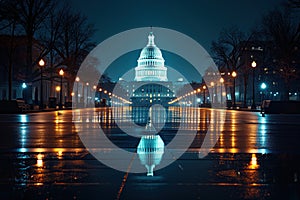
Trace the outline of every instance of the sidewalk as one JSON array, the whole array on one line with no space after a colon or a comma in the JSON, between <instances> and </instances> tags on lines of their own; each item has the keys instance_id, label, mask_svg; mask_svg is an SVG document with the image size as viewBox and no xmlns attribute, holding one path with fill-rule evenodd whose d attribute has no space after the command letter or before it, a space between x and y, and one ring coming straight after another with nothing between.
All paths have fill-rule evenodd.
<instances>
[{"instance_id":1,"label":"sidewalk","mask_svg":"<svg viewBox=\"0 0 300 200\"><path fill-rule=\"evenodd\" d=\"M234 109L232 108L233 109L228 108L228 110L232 110L243 111L255 112L259 112L262 111L258 108L254 109L248 108L238 108L240 107Z\"/></svg>"}]
</instances>

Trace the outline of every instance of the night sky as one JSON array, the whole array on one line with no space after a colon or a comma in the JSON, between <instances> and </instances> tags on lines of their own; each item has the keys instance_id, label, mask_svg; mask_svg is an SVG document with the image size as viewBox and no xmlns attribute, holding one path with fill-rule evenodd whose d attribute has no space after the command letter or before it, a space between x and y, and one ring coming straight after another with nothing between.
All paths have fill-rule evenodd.
<instances>
[{"instance_id":1,"label":"night sky","mask_svg":"<svg viewBox=\"0 0 300 200\"><path fill-rule=\"evenodd\" d=\"M232 26L237 26L244 31L248 31L254 28L261 21L261 17L269 11L282 5L282 0L225 0L174 1L146 1L142 0L132 1L118 1L80 0L73 0L69 2L73 7L81 12L88 17L89 21L94 24L97 30L92 40L98 44L110 36L129 29L141 27L162 27L177 30L191 37L197 41L209 52L212 40L217 40L220 32L223 28L228 28ZM136 66L136 61L140 51L136 51L128 55L123 56L111 65L114 72L108 71L108 73L114 80L127 70ZM198 75L194 75L193 71L183 59L177 58L167 52L162 52L167 65L171 66L180 71L182 67L189 68L186 75L190 81L199 79ZM145 36L145 46L147 42L147 38Z\"/></svg>"}]
</instances>

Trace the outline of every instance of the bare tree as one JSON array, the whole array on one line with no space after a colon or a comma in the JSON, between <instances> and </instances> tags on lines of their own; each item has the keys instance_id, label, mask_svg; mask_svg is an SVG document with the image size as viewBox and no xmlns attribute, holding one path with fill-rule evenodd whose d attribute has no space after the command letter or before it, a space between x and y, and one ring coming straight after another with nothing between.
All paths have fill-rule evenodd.
<instances>
[{"instance_id":1,"label":"bare tree","mask_svg":"<svg viewBox=\"0 0 300 200\"><path fill-rule=\"evenodd\" d=\"M300 0L290 0L287 2L287 6L291 7L292 8L300 8Z\"/></svg>"},{"instance_id":2,"label":"bare tree","mask_svg":"<svg viewBox=\"0 0 300 200\"><path fill-rule=\"evenodd\" d=\"M299 23L294 22L292 18L291 12L288 10L281 11L279 10L274 10L267 14L263 19L263 32L265 33L266 39L270 44L269 47L269 51L272 56L270 60L274 61L269 65L273 65L275 70L284 81L285 85L285 91L284 100L288 100L291 83L295 79L299 78L299 44L300 34Z\"/></svg>"},{"instance_id":3,"label":"bare tree","mask_svg":"<svg viewBox=\"0 0 300 200\"><path fill-rule=\"evenodd\" d=\"M78 69L85 57L94 45L90 40L95 31L92 25L88 24L87 18L78 12L74 12L68 4L62 6L55 0L2 0L0 3L1 6L0 11L0 30L10 31L9 35L14 36L15 26L20 27L26 37L26 52L23 54L26 55L26 63L24 66L26 69L26 82L31 82L41 73L39 69L34 69L40 58L47 56L47 68L45 72L50 74L51 86L57 74L57 68L63 65L67 67L66 68L68 83L73 82ZM11 48L11 57L12 59L13 48ZM32 91L27 88L28 94ZM11 91L11 80L10 83L10 87L9 91ZM11 38L13 44L14 37ZM67 94L70 95L69 89ZM1 23L5 18L5 22ZM11 69L9 73L11 75Z\"/></svg>"},{"instance_id":4,"label":"bare tree","mask_svg":"<svg viewBox=\"0 0 300 200\"><path fill-rule=\"evenodd\" d=\"M65 9L67 9L66 7L62 7L61 9L56 8L58 7L53 7L53 9L49 14L49 15L43 23L43 28L39 31L39 35L41 47L40 51L41 53L40 57L43 57L47 55L48 60L47 63L47 67L44 72L49 74L50 84L50 96L51 98L54 94L54 90L53 83L54 85L55 76L59 76L57 74L57 68L59 65L60 60L58 54L55 50L55 48L57 45L59 38L60 36L61 38L63 28L61 20L64 16Z\"/></svg>"},{"instance_id":5,"label":"bare tree","mask_svg":"<svg viewBox=\"0 0 300 200\"><path fill-rule=\"evenodd\" d=\"M27 82L32 82L33 78L32 73L33 66L38 62L39 58L33 58L33 47L36 42L34 38L37 32L41 27L43 22L52 10L52 7L55 5L56 1L46 0L11 0L11 3L14 4L14 8L13 12L17 14L17 22L24 30L27 39L26 48L26 72ZM26 95L28 100L32 100L29 98L31 91L30 89L27 89L28 94Z\"/></svg>"},{"instance_id":6,"label":"bare tree","mask_svg":"<svg viewBox=\"0 0 300 200\"><path fill-rule=\"evenodd\" d=\"M90 50L95 46L90 40L95 31L93 25L89 24L86 17L79 13L73 12L69 7L64 10L64 15L61 19L61 26L63 27L62 32L56 44L55 49L58 54L60 58L59 65L67 66L67 77L66 75L68 86L68 97L70 97L71 85L70 85L74 80L77 72L82 62L87 55Z\"/></svg>"},{"instance_id":7,"label":"bare tree","mask_svg":"<svg viewBox=\"0 0 300 200\"><path fill-rule=\"evenodd\" d=\"M248 36L236 27L232 27L228 29L223 29L220 33L220 35L217 41L213 41L211 49L213 57L219 68L223 72L231 72L239 70L239 76L243 76L244 88L244 106L246 106L247 90L249 71L249 67L241 67L247 65L249 60L247 58L241 59L241 51L247 47L253 34ZM235 103L235 88L232 87L231 93L233 98L233 102Z\"/></svg>"},{"instance_id":8,"label":"bare tree","mask_svg":"<svg viewBox=\"0 0 300 200\"><path fill-rule=\"evenodd\" d=\"M15 9L15 5L10 1L8 0L4 0L0 2L0 21L1 23L0 30L10 36L7 38L9 39L8 44L9 42L8 51L8 67L7 65L8 71L7 69L8 77L8 100L12 100L12 89L13 77L12 79L13 63L14 54L16 47L15 38L15 34L17 26L18 14Z\"/></svg>"}]
</instances>

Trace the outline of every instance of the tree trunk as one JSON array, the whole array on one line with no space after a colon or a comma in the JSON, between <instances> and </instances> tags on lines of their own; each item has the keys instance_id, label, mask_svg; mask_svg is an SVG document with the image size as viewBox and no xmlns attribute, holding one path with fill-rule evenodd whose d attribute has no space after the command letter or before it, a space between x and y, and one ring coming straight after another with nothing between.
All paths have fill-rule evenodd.
<instances>
[{"instance_id":1,"label":"tree trunk","mask_svg":"<svg viewBox=\"0 0 300 200\"><path fill-rule=\"evenodd\" d=\"M12 75L13 59L15 46L14 48L14 39L15 25L16 25L14 21L12 24L12 28L10 40L10 46L9 55L8 72L8 100L11 101L12 99L12 81L13 83Z\"/></svg>"},{"instance_id":2,"label":"tree trunk","mask_svg":"<svg viewBox=\"0 0 300 200\"><path fill-rule=\"evenodd\" d=\"M243 97L244 95L243 100L243 107L247 107L247 92L248 80L248 76L244 76L244 93Z\"/></svg>"},{"instance_id":3,"label":"tree trunk","mask_svg":"<svg viewBox=\"0 0 300 200\"><path fill-rule=\"evenodd\" d=\"M54 59L53 51L51 48L50 55L50 71L51 69L50 74L50 97L53 97L54 96L53 81L53 73L54 63L53 59Z\"/></svg>"},{"instance_id":4,"label":"tree trunk","mask_svg":"<svg viewBox=\"0 0 300 200\"><path fill-rule=\"evenodd\" d=\"M284 99L282 100L289 101L289 97L290 85L290 80L288 79L285 80L285 84Z\"/></svg>"},{"instance_id":5,"label":"tree trunk","mask_svg":"<svg viewBox=\"0 0 300 200\"><path fill-rule=\"evenodd\" d=\"M32 103L32 70L32 48L33 40L32 35L27 35L27 47L26 64L26 82L31 84L29 86L26 90L26 100L28 103Z\"/></svg>"}]
</instances>

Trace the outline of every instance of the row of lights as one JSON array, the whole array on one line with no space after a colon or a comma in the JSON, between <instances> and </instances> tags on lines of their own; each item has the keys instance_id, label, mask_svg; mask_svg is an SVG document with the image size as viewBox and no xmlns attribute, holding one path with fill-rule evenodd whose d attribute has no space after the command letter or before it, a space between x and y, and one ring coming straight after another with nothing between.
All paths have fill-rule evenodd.
<instances>
[{"instance_id":1,"label":"row of lights","mask_svg":"<svg viewBox=\"0 0 300 200\"><path fill-rule=\"evenodd\" d=\"M127 100L122 97L117 96L119 95L113 94L114 93L110 92L109 91L104 89L100 87L99 89L98 87L98 91L100 92L104 92L102 93L109 95L110 99L112 97L119 99L119 100L124 102L125 103L131 104L131 102ZM81 79L77 76L75 80L77 82L81 81L79 80ZM97 90L97 86L95 84L93 87L94 90ZM89 86L89 84L87 81L86 85Z\"/></svg>"},{"instance_id":2,"label":"row of lights","mask_svg":"<svg viewBox=\"0 0 300 200\"><path fill-rule=\"evenodd\" d=\"M43 96L44 98L43 93L43 68L45 67L46 63L44 59L40 59L38 63L38 64L40 67L41 72L40 75L40 109L43 109L44 107ZM64 73L63 69L60 69L59 74L61 78L60 83L60 102L59 106L61 110L62 107L62 78L64 74ZM24 89L26 85L23 84L22 86ZM58 89L57 87L56 89Z\"/></svg>"},{"instance_id":3,"label":"row of lights","mask_svg":"<svg viewBox=\"0 0 300 200\"><path fill-rule=\"evenodd\" d=\"M175 99L169 102L168 103L168 104L172 104L177 102L184 98L194 95L201 92L201 90L199 87L198 89L191 91L179 97L178 97ZM205 84L202 88L203 88L203 89L205 93L206 88Z\"/></svg>"},{"instance_id":4,"label":"row of lights","mask_svg":"<svg viewBox=\"0 0 300 200\"><path fill-rule=\"evenodd\" d=\"M116 94L112 94L112 96L117 99L118 99L124 103L131 104L133 103L127 100L122 97L117 96Z\"/></svg>"},{"instance_id":5,"label":"row of lights","mask_svg":"<svg viewBox=\"0 0 300 200\"><path fill-rule=\"evenodd\" d=\"M202 92L201 91L201 88L199 88L193 91L191 91L175 99L168 103L168 104L172 104L177 102L181 100L182 99L195 94L198 93ZM205 86L204 84L202 88L204 91L204 95L205 95L205 91L207 88L206 84ZM220 81L221 84L225 83L224 82L224 78L221 77L219 81ZM211 82L210 85L212 87L214 87L215 83L213 82ZM236 77L236 72L233 72L232 75L234 77ZM205 96L204 97L205 100Z\"/></svg>"}]
</instances>

